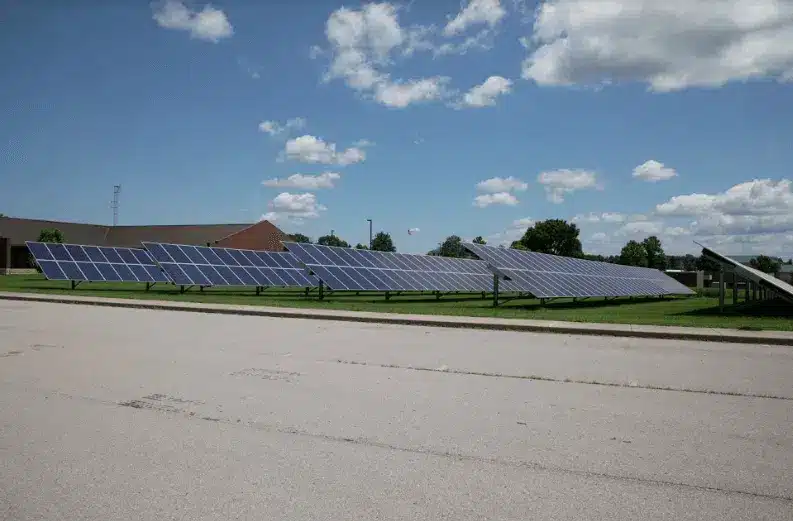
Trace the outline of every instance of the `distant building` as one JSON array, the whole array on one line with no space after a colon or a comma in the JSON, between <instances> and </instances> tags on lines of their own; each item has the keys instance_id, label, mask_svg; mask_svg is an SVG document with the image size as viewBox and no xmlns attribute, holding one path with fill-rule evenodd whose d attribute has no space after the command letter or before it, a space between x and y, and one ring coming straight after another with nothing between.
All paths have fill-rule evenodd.
<instances>
[{"instance_id":1,"label":"distant building","mask_svg":"<svg viewBox=\"0 0 793 521\"><path fill-rule=\"evenodd\" d=\"M5 237L10 248L4 252L0 250L0 267L15 269L30 268L28 250L24 241L36 241L42 229L53 228L60 230L64 237L65 242L75 244L142 248L141 241L173 243L195 245L208 245L233 248L272 251L284 251L281 241L290 237L268 221L264 220L257 223L228 224L179 225L111 226L43 220L6 217L0 217L0 238Z\"/></svg>"}]
</instances>

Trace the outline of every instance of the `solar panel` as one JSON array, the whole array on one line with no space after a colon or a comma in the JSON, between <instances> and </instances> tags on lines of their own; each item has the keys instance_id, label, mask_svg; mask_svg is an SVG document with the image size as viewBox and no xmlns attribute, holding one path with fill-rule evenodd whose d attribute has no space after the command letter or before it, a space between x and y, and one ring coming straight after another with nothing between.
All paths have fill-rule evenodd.
<instances>
[{"instance_id":1,"label":"solar panel","mask_svg":"<svg viewBox=\"0 0 793 521\"><path fill-rule=\"evenodd\" d=\"M246 286L269 287L316 287L317 281L307 275L294 256L287 252L271 252L162 243L142 242L155 260L171 278L176 285L189 286Z\"/></svg>"},{"instance_id":2,"label":"solar panel","mask_svg":"<svg viewBox=\"0 0 793 521\"><path fill-rule=\"evenodd\" d=\"M512 249L499 248L464 242L465 247L487 263L498 274L516 283L521 291L530 293L539 298L562 297L623 296L652 296L672 294L693 294L691 290L660 271L647 268L625 266Z\"/></svg>"},{"instance_id":3,"label":"solar panel","mask_svg":"<svg viewBox=\"0 0 793 521\"><path fill-rule=\"evenodd\" d=\"M780 297L790 302L793 302L793 286L773 276L741 263L700 244L703 249L703 254L708 257L733 270L738 276L766 287L777 293Z\"/></svg>"},{"instance_id":4,"label":"solar panel","mask_svg":"<svg viewBox=\"0 0 793 521\"><path fill-rule=\"evenodd\" d=\"M493 291L493 275L482 262L473 260L373 251L290 242L283 242L287 249L322 280L326 286L333 290L376 291L441 291L472 292ZM503 290L509 292L514 285L507 282Z\"/></svg>"},{"instance_id":5,"label":"solar panel","mask_svg":"<svg viewBox=\"0 0 793 521\"><path fill-rule=\"evenodd\" d=\"M167 276L156 264L149 254L143 249L109 247L86 245L47 243L28 241L26 245L48 280L64 280L97 282L101 281L112 282L170 282Z\"/></svg>"}]
</instances>

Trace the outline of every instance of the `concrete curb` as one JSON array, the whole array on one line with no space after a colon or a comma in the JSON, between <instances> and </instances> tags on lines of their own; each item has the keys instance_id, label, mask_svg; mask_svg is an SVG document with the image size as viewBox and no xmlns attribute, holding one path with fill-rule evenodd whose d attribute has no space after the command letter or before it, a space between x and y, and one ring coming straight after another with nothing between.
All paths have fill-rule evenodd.
<instances>
[{"instance_id":1,"label":"concrete curb","mask_svg":"<svg viewBox=\"0 0 793 521\"><path fill-rule=\"evenodd\" d=\"M517 319L483 319L479 317L464 317L387 314L333 310L282 308L193 303L176 303L127 299L110 299L99 297L84 298L34 293L26 294L0 292L0 300L22 301L170 311L281 318L340 321L397 325L542 333L695 341L786 346L793 346L793 333L779 332L746 332L738 330L673 327L669 326L644 326L636 325L530 321Z\"/></svg>"}]
</instances>

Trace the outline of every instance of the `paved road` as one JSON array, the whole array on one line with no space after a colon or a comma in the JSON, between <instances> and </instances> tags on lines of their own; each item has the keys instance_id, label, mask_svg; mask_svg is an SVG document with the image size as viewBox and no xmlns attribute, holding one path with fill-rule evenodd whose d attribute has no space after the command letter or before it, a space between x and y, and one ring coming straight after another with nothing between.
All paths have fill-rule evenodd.
<instances>
[{"instance_id":1,"label":"paved road","mask_svg":"<svg viewBox=\"0 0 793 521\"><path fill-rule=\"evenodd\" d=\"M793 520L793 348L388 326L155 311L0 301L0 520L144 520L274 519L293 520L385 519L720 520Z\"/></svg>"}]
</instances>

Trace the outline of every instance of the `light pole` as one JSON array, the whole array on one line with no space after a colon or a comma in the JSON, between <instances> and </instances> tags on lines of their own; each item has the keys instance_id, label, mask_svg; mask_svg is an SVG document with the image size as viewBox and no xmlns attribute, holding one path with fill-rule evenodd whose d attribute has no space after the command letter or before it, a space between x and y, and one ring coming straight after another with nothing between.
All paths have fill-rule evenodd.
<instances>
[{"instance_id":1,"label":"light pole","mask_svg":"<svg viewBox=\"0 0 793 521\"><path fill-rule=\"evenodd\" d=\"M371 251L372 247L373 238L372 235L372 219L367 219L367 220L369 224L369 248Z\"/></svg>"}]
</instances>

